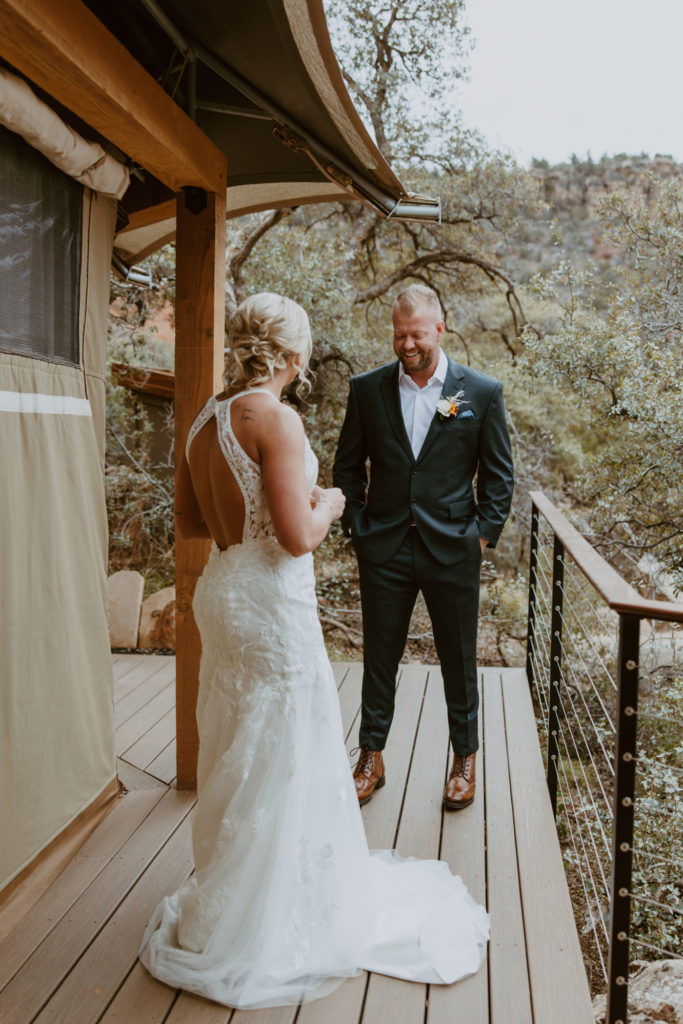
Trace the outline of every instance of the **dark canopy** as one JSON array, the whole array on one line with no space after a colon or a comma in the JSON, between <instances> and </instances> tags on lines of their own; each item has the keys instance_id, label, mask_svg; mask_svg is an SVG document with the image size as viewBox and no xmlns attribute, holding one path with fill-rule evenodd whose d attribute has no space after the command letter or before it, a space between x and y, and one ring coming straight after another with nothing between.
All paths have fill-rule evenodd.
<instances>
[{"instance_id":1,"label":"dark canopy","mask_svg":"<svg viewBox=\"0 0 683 1024\"><path fill-rule=\"evenodd\" d=\"M121 0L86 0L88 6L156 80L160 81L227 157L228 163L227 215L308 202L360 198L384 216L420 219L439 219L439 201L407 194L364 127L350 99L332 48L321 0ZM168 209L164 220L154 225L122 232L116 247L130 256L150 248L150 242L174 230ZM162 203L172 195L162 184L148 180L132 184L123 205L130 214Z\"/></svg>"}]
</instances>

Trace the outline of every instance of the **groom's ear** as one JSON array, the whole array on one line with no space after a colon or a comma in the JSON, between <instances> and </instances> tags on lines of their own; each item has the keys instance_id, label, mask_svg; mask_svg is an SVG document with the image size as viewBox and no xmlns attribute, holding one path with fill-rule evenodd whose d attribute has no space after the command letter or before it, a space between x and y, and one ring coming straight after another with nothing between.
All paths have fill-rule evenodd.
<instances>
[{"instance_id":1,"label":"groom's ear","mask_svg":"<svg viewBox=\"0 0 683 1024\"><path fill-rule=\"evenodd\" d=\"M444 334L445 330L445 324L442 320L437 322L436 326L436 330L439 341L441 340Z\"/></svg>"}]
</instances>

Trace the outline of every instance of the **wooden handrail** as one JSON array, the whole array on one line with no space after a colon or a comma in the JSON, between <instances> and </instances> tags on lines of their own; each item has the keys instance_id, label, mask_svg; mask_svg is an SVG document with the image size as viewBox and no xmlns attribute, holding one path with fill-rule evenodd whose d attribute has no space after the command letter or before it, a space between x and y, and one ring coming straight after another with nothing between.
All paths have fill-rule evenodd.
<instances>
[{"instance_id":1,"label":"wooden handrail","mask_svg":"<svg viewBox=\"0 0 683 1024\"><path fill-rule=\"evenodd\" d=\"M529 492L532 502L553 530L582 573L604 599L610 608L620 614L628 614L646 618L683 623L683 604L666 601L649 600L641 597L595 550L590 544L541 491Z\"/></svg>"}]
</instances>

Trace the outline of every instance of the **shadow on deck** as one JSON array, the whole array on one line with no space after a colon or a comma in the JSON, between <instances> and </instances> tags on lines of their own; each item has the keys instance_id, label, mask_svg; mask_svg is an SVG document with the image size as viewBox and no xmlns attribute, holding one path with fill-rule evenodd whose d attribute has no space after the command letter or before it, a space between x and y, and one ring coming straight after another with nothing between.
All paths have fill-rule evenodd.
<instances>
[{"instance_id":1,"label":"shadow on deck","mask_svg":"<svg viewBox=\"0 0 683 1024\"><path fill-rule=\"evenodd\" d=\"M396 714L385 756L388 783L362 811L370 848L395 847L401 854L445 859L491 914L491 940L486 964L476 976L449 987L418 985L367 973L346 982L333 995L305 1006L256 1011L233 1011L163 985L151 978L135 958L143 931L157 901L180 884L192 870L190 823L194 794L175 791L174 658L130 655L114 657L116 734L120 778L127 791L47 891L0 946L0 1019L5 1024L55 1021L72 1024L284 1024L576 1024L592 1024L593 1015L547 790L527 681L523 669L481 669L483 741L478 766L478 794L473 806L454 814L442 812L441 795L448 764L448 736L439 669L420 665L403 666L399 679ZM356 663L334 664L348 749L356 744L362 668Z\"/></svg>"}]
</instances>

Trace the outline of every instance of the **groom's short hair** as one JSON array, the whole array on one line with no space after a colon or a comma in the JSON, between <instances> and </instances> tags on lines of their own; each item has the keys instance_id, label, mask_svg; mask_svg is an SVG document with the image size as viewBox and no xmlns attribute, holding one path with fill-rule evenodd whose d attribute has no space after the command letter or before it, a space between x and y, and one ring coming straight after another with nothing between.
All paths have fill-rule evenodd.
<instances>
[{"instance_id":1,"label":"groom's short hair","mask_svg":"<svg viewBox=\"0 0 683 1024\"><path fill-rule=\"evenodd\" d=\"M423 284L416 283L410 285L398 293L394 301L393 312L399 311L408 313L412 313L419 305L427 305L435 314L437 321L443 320L443 315L439 298L436 292L431 288Z\"/></svg>"}]
</instances>

